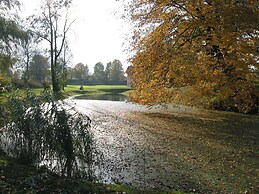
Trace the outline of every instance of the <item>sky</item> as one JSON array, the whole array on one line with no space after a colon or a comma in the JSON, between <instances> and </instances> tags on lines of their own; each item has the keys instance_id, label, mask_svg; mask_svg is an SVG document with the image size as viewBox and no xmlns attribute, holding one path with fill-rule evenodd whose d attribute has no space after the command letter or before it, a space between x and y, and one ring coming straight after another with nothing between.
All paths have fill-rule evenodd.
<instances>
[{"instance_id":1,"label":"sky","mask_svg":"<svg viewBox=\"0 0 259 194\"><path fill-rule=\"evenodd\" d=\"M109 62L111 62L115 59L119 59L122 63L125 71L128 65L127 60L128 54L125 50L125 37L130 30L130 26L126 21L122 20L119 13L123 10L121 3L115 0L73 0L73 4L71 10L71 19L76 19L76 22L73 24L69 33L69 41L70 49L73 55L72 64L82 63L88 65L91 72L96 63L101 62L105 65ZM27 15L35 13L35 9L39 9L42 0L22 0L23 14Z\"/></svg>"}]
</instances>

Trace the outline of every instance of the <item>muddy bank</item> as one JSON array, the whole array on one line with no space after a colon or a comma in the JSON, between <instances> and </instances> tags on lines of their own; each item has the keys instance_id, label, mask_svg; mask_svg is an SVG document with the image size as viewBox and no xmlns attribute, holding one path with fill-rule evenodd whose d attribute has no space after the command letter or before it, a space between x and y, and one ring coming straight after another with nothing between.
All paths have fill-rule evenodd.
<instances>
[{"instance_id":1,"label":"muddy bank","mask_svg":"<svg viewBox=\"0 0 259 194\"><path fill-rule=\"evenodd\" d=\"M258 116L249 116L237 114L201 111L184 107L172 106L169 110L165 110L160 107L150 109L123 102L98 101L90 100L67 100L66 102L71 106L75 106L78 110L90 116L93 122L93 128L98 145L104 156L104 162L100 173L100 177L104 182L111 183L121 183L131 185L142 188L152 188L166 191L173 190L179 190L187 192L208 193L239 193L252 192L256 193L259 189L259 167L258 163L259 153L259 132L256 126L259 126L259 120Z\"/></svg>"}]
</instances>

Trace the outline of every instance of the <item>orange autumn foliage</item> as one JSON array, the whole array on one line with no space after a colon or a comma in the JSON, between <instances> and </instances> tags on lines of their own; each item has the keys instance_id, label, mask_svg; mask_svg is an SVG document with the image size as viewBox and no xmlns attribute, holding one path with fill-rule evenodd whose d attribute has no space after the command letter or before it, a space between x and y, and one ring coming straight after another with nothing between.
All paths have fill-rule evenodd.
<instances>
[{"instance_id":1,"label":"orange autumn foliage","mask_svg":"<svg viewBox=\"0 0 259 194\"><path fill-rule=\"evenodd\" d=\"M259 66L259 3L255 0L143 0L135 0L130 3L129 9L132 21L135 23L132 43L132 47L136 54L132 57L134 86L136 93L133 97L136 101L145 104L173 102L177 99L184 99L186 103L203 106L209 108L247 113L259 112L259 94L258 89L255 84L255 79L259 79L254 71L258 70Z\"/></svg>"}]
</instances>

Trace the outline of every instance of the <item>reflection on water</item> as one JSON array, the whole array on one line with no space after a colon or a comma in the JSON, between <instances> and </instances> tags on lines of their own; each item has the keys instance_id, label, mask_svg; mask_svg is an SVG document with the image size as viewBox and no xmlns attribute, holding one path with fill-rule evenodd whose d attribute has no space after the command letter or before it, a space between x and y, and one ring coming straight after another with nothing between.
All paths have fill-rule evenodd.
<instances>
[{"instance_id":1,"label":"reflection on water","mask_svg":"<svg viewBox=\"0 0 259 194\"><path fill-rule=\"evenodd\" d=\"M115 101L127 101L128 99L128 97L124 95L120 94L106 94L102 95L82 95L74 97L74 99L90 100L100 100Z\"/></svg>"}]
</instances>

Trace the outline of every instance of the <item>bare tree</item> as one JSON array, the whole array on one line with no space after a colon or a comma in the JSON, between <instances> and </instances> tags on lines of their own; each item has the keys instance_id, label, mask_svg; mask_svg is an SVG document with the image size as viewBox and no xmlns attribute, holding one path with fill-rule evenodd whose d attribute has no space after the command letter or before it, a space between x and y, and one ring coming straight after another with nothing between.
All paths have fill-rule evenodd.
<instances>
[{"instance_id":1,"label":"bare tree","mask_svg":"<svg viewBox=\"0 0 259 194\"><path fill-rule=\"evenodd\" d=\"M51 73L52 80L53 92L60 92L61 88L61 82L59 77L60 65L60 59L64 56L61 56L64 49L66 45L67 34L75 20L70 20L68 11L70 7L72 0L46 0L41 7L42 11L40 15L32 17L33 21L32 24L33 30L39 39L47 41L49 44L50 61Z\"/></svg>"},{"instance_id":2,"label":"bare tree","mask_svg":"<svg viewBox=\"0 0 259 194\"><path fill-rule=\"evenodd\" d=\"M33 57L38 51L37 45L38 45L36 40L35 39L34 35L29 31L27 31L27 36L25 40L25 41L22 42L21 47L20 56L21 54L20 60L21 66L24 70L23 77L25 83L27 84L28 80L30 79L30 75L29 70L30 63Z\"/></svg>"}]
</instances>

